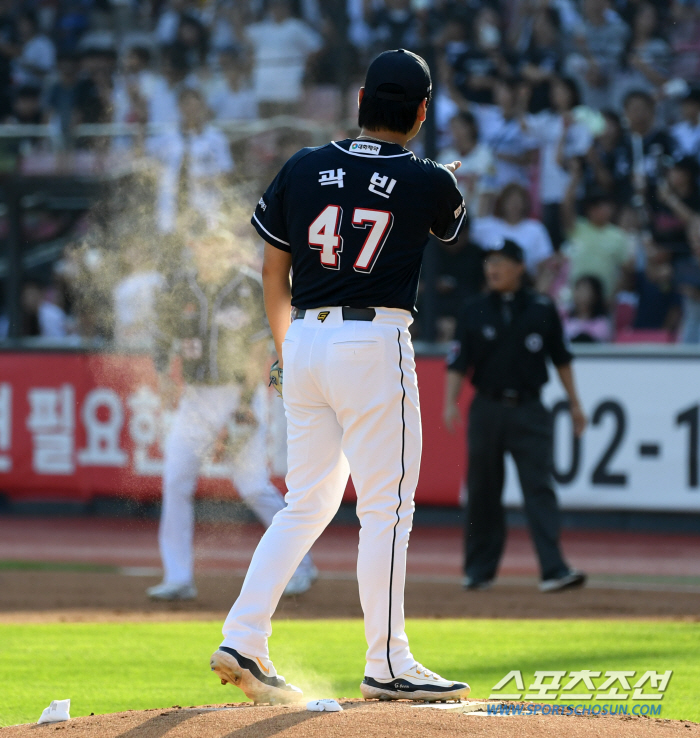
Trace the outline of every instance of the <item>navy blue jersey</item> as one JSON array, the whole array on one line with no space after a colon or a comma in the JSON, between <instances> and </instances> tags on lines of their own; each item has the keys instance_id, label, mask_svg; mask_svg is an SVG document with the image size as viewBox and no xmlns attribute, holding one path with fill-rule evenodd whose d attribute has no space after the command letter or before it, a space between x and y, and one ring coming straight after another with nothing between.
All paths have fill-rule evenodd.
<instances>
[{"instance_id":1,"label":"navy blue jersey","mask_svg":"<svg viewBox=\"0 0 700 738\"><path fill-rule=\"evenodd\" d=\"M455 241L465 220L465 206L453 174L443 166L430 160L422 160L397 144L348 139L316 148L302 149L286 163L258 203L251 222L266 242L292 254L292 305L300 309L332 306L401 308L409 311L414 308L423 253L431 230L437 238L447 242Z\"/></svg>"}]
</instances>

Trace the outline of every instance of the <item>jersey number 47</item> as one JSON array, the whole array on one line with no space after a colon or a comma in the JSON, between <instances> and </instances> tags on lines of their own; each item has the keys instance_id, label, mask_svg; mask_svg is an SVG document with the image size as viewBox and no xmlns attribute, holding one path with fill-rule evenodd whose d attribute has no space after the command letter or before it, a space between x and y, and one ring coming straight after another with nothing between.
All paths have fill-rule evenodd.
<instances>
[{"instance_id":1,"label":"jersey number 47","mask_svg":"<svg viewBox=\"0 0 700 738\"><path fill-rule=\"evenodd\" d=\"M370 229L353 266L355 271L367 273L371 272L388 237L393 225L394 216L391 212L362 208L355 208L352 217L352 227L359 229ZM309 226L308 239L310 248L320 251L320 262L325 269L340 270L340 255L343 250L343 239L340 234L343 212L342 207L329 204Z\"/></svg>"}]
</instances>

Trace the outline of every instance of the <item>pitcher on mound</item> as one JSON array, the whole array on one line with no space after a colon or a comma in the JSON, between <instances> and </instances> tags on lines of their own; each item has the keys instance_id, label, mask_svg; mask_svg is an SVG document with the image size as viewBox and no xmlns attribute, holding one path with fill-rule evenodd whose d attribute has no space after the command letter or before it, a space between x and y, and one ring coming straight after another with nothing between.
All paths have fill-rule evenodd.
<instances>
[{"instance_id":1,"label":"pitcher on mound","mask_svg":"<svg viewBox=\"0 0 700 738\"><path fill-rule=\"evenodd\" d=\"M453 174L460 162L444 166L416 156L404 146L420 131L431 96L431 74L423 58L401 49L380 54L371 64L359 96L359 137L299 151L286 163L258 203L251 222L266 243L263 273L265 305L283 375L283 394L288 427L287 507L278 513L258 545L239 596L224 623L224 642L211 658L211 667L222 680L240 687L250 699L260 702L296 701L302 693L277 674L267 652L272 618L288 579L338 510L351 471L357 492L357 513L361 523L357 572L368 647L361 691L365 698L431 700L459 699L470 693L468 684L445 679L423 667L412 655L404 627L404 594L406 558L421 456L421 425L413 346L409 334L423 254L430 232L445 242L454 243L465 220L465 206Z\"/></svg>"}]
</instances>

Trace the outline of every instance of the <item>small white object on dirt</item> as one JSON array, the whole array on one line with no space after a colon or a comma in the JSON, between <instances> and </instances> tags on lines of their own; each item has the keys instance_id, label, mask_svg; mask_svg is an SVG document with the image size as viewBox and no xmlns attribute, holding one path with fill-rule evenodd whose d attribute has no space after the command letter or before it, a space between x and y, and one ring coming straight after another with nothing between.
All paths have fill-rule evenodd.
<instances>
[{"instance_id":1,"label":"small white object on dirt","mask_svg":"<svg viewBox=\"0 0 700 738\"><path fill-rule=\"evenodd\" d=\"M70 720L69 709L70 711L70 699L63 700L54 700L48 707L44 709L41 716L37 722L37 724L62 722Z\"/></svg>"},{"instance_id":2,"label":"small white object on dirt","mask_svg":"<svg viewBox=\"0 0 700 738\"><path fill-rule=\"evenodd\" d=\"M315 700L308 702L306 708L308 711L323 712L334 712L343 711L342 707L335 699L323 699L319 700Z\"/></svg>"}]
</instances>

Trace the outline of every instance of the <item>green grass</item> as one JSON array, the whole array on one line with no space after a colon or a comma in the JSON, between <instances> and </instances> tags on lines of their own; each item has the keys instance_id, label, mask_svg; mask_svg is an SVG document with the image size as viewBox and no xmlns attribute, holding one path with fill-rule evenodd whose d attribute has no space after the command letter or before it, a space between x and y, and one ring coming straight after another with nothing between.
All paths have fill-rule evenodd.
<instances>
[{"instance_id":1,"label":"green grass","mask_svg":"<svg viewBox=\"0 0 700 738\"><path fill-rule=\"evenodd\" d=\"M118 572L120 568L113 566L88 563L72 562L51 562L19 560L0 560L0 571L64 571L87 572L96 572L107 573Z\"/></svg>"},{"instance_id":2,"label":"green grass","mask_svg":"<svg viewBox=\"0 0 700 738\"><path fill-rule=\"evenodd\" d=\"M178 705L184 706L239 701L243 694L229 686L224 689L208 670L208 657L220 641L220 622L171 622L164 623L0 625L0 726L35 721L52 699L72 698L71 716ZM697 693L700 682L700 623L620 621L453 620L411 620L407 627L414 655L427 666L449 677L468 679L474 697L487 698L493 686L510 670L522 670L526 689L533 680L535 670L674 670L674 674L662 702L662 717L700 721ZM363 671L365 646L361 621L277 621L270 647L278 670L310 696L359 696L359 683Z\"/></svg>"}]
</instances>

